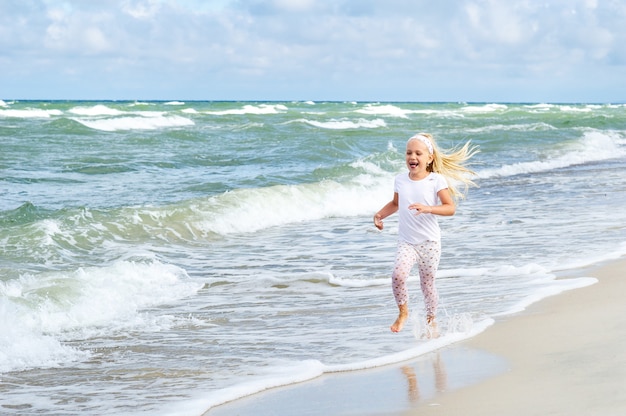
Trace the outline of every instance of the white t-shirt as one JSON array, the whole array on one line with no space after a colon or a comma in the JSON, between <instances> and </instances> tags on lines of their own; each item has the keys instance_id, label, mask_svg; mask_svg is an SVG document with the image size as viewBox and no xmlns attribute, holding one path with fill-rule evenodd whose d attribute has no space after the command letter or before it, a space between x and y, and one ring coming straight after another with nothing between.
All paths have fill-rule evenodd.
<instances>
[{"instance_id":1,"label":"white t-shirt","mask_svg":"<svg viewBox=\"0 0 626 416\"><path fill-rule=\"evenodd\" d=\"M446 178L437 173L431 172L426 178L416 181L409 178L409 173L403 173L396 176L394 183L394 192L398 193L399 237L402 240L412 244L417 244L427 241L440 241L441 234L436 214L424 213L417 214L416 210L409 210L408 206L414 203L418 203L429 206L439 205L440 201L437 194L440 190L448 188Z\"/></svg>"}]
</instances>

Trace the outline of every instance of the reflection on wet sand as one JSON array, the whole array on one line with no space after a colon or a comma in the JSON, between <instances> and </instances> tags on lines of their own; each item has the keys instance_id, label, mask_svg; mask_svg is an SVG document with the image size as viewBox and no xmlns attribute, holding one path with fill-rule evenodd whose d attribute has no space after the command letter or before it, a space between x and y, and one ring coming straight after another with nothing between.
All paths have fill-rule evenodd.
<instances>
[{"instance_id":1,"label":"reflection on wet sand","mask_svg":"<svg viewBox=\"0 0 626 416\"><path fill-rule=\"evenodd\" d=\"M447 374L444 362L443 361L439 352L436 352L431 359L433 368L434 380L434 384L437 392L442 392L446 390L447 386ZM406 377L408 388L408 398L410 403L417 403L420 398L420 392L418 379L414 367L410 365L406 365L401 368L401 372Z\"/></svg>"}]
</instances>

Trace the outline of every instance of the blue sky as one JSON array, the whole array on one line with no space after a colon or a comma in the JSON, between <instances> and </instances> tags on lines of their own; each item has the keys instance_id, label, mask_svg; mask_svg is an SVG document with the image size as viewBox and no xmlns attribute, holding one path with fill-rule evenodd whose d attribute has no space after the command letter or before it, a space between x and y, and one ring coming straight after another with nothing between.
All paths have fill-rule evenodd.
<instances>
[{"instance_id":1,"label":"blue sky","mask_svg":"<svg viewBox=\"0 0 626 416\"><path fill-rule=\"evenodd\" d=\"M0 2L0 99L286 100L542 102L626 102L626 3L622 0L440 0L96 0L4 0Z\"/></svg>"}]
</instances>

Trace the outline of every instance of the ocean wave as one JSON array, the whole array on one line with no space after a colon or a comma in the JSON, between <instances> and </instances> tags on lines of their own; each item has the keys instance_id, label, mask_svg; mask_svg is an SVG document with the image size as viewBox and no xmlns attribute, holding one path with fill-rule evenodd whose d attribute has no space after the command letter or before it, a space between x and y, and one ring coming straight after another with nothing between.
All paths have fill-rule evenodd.
<instances>
[{"instance_id":1,"label":"ocean wave","mask_svg":"<svg viewBox=\"0 0 626 416\"><path fill-rule=\"evenodd\" d=\"M153 260L140 262L134 261L119 261L107 266L80 268L70 272L54 271L36 275L27 274L0 284L0 324L3 334L11 334L7 343L0 341L0 372L20 370L27 368L50 367L85 358L89 354L61 344L63 340L97 336L117 329L162 325L162 329L167 329L172 320L167 317L160 322L145 322L146 317L140 312L145 308L166 304L194 294L202 287L201 283L191 280L183 269Z\"/></svg>"},{"instance_id":2,"label":"ocean wave","mask_svg":"<svg viewBox=\"0 0 626 416\"><path fill-rule=\"evenodd\" d=\"M389 285L389 276L377 278L353 276L355 277L339 277L330 272L322 271L316 272L309 272L298 274L290 274L286 276L266 278L267 284L272 286L280 284L282 288L286 288L290 286L296 286L303 283L336 287L353 288L362 288ZM260 279L255 279L255 283L259 283ZM230 283L236 283L234 281Z\"/></svg>"},{"instance_id":3,"label":"ocean wave","mask_svg":"<svg viewBox=\"0 0 626 416\"><path fill-rule=\"evenodd\" d=\"M51 335L43 333L39 330L31 328L32 321L36 319L33 312L19 302L11 298L15 291L12 283L0 282L0 330L3 335L0 339L0 374L15 371L21 371L33 368L54 368L66 363L87 359L90 354L71 346L66 345Z\"/></svg>"},{"instance_id":4,"label":"ocean wave","mask_svg":"<svg viewBox=\"0 0 626 416\"><path fill-rule=\"evenodd\" d=\"M578 141L571 144L564 150L553 151L553 154L543 160L538 160L507 165L498 168L490 169L484 169L477 172L479 178L484 179L494 177L502 177L555 170L571 166L622 157L626 155L625 139L617 132L611 132L589 129L583 133L582 138Z\"/></svg>"},{"instance_id":5,"label":"ocean wave","mask_svg":"<svg viewBox=\"0 0 626 416\"><path fill-rule=\"evenodd\" d=\"M329 180L306 184L280 185L258 188L238 189L207 197L194 198L163 206L136 206L96 209L85 207L64 209L56 211L42 210L28 203L14 210L3 212L0 218L0 242L12 248L5 259L32 259L32 263L70 264L85 254L106 250L104 258L113 259L124 254L128 249L126 244L142 245L147 242L151 244L184 245L200 241L210 241L234 234L247 234L274 227L333 217L351 217L370 214L391 196L392 176L373 163L364 161L354 165L361 173L345 183Z\"/></svg>"},{"instance_id":6,"label":"ocean wave","mask_svg":"<svg viewBox=\"0 0 626 416\"><path fill-rule=\"evenodd\" d=\"M579 106L564 105L560 105L557 107L560 111L564 112L579 113L590 113L594 110L592 107L588 106L581 107Z\"/></svg>"},{"instance_id":7,"label":"ocean wave","mask_svg":"<svg viewBox=\"0 0 626 416\"><path fill-rule=\"evenodd\" d=\"M533 110L539 110L546 111L555 108L555 104L541 103L537 103L539 104L525 105L522 107Z\"/></svg>"},{"instance_id":8,"label":"ocean wave","mask_svg":"<svg viewBox=\"0 0 626 416\"><path fill-rule=\"evenodd\" d=\"M259 115L278 114L287 111L288 109L285 105L279 104L261 104L257 105L246 104L242 108L225 110L215 111L203 111L204 114L219 115L244 115L248 114Z\"/></svg>"},{"instance_id":9,"label":"ocean wave","mask_svg":"<svg viewBox=\"0 0 626 416\"><path fill-rule=\"evenodd\" d=\"M360 118L362 119L354 120L344 119L338 120L320 121L304 119L300 119L291 121L289 123L299 122L323 129L340 130L344 130L366 128L373 129L375 128L386 127L385 121L381 119L368 120Z\"/></svg>"},{"instance_id":10,"label":"ocean wave","mask_svg":"<svg viewBox=\"0 0 626 416\"><path fill-rule=\"evenodd\" d=\"M408 115L413 113L413 110L409 110L403 109L397 106L389 104L384 105L378 104L365 104L364 107L353 111L360 114L373 115L379 115L395 117L402 118L408 118Z\"/></svg>"},{"instance_id":11,"label":"ocean wave","mask_svg":"<svg viewBox=\"0 0 626 416\"><path fill-rule=\"evenodd\" d=\"M532 113L539 113L551 111L565 113L589 113L595 111L606 109L617 109L625 107L626 104L588 104L584 105L540 103L538 104L531 104L523 105L522 108L528 109Z\"/></svg>"},{"instance_id":12,"label":"ocean wave","mask_svg":"<svg viewBox=\"0 0 626 416\"><path fill-rule=\"evenodd\" d=\"M460 111L467 113L473 114L482 113L487 113L500 112L509 109L508 105L491 103L492 104L476 105L469 105L461 108Z\"/></svg>"},{"instance_id":13,"label":"ocean wave","mask_svg":"<svg viewBox=\"0 0 626 416\"><path fill-rule=\"evenodd\" d=\"M389 174L383 175L360 174L349 182L343 183L330 180L307 184L291 185L279 185L259 188L237 189L209 197L196 198L161 207L128 207L100 211L84 210L67 212L62 218L48 218L35 222L30 233L24 237L23 244L16 240L15 244L53 252L48 254L37 252L40 257L51 257L56 250L68 245L81 249L94 248L106 241L162 241L171 244L188 241L209 240L222 236L253 233L263 229L333 217L351 217L369 214L379 208L380 204L390 198L392 179Z\"/></svg>"},{"instance_id":14,"label":"ocean wave","mask_svg":"<svg viewBox=\"0 0 626 416\"><path fill-rule=\"evenodd\" d=\"M86 107L82 106L70 108L68 112L76 115L87 116L115 116L125 114L128 112L118 110L107 106L102 104L97 104L97 105Z\"/></svg>"},{"instance_id":15,"label":"ocean wave","mask_svg":"<svg viewBox=\"0 0 626 416\"><path fill-rule=\"evenodd\" d=\"M545 131L556 130L557 128L547 123L543 122L536 122L538 123L518 124L512 124L508 125L500 124L494 124L477 127L463 128L462 131L463 134L480 134L496 132L501 131L519 131L523 132L530 131Z\"/></svg>"},{"instance_id":16,"label":"ocean wave","mask_svg":"<svg viewBox=\"0 0 626 416\"><path fill-rule=\"evenodd\" d=\"M398 105L388 104L367 104L363 107L353 111L360 114L386 116L400 118L409 118L409 116L414 114L447 118L462 118L473 115L487 114L504 111L509 108L506 104L494 104L474 105L468 105L456 108L449 108L445 107L439 108L421 108L419 107L410 109L402 108Z\"/></svg>"},{"instance_id":17,"label":"ocean wave","mask_svg":"<svg viewBox=\"0 0 626 416\"><path fill-rule=\"evenodd\" d=\"M50 118L53 116L59 116L63 115L63 111L56 109L52 109L48 110L42 109L0 109L0 117L15 118Z\"/></svg>"},{"instance_id":18,"label":"ocean wave","mask_svg":"<svg viewBox=\"0 0 626 416\"><path fill-rule=\"evenodd\" d=\"M391 183L389 177L379 177L368 175L362 175L347 183L341 183L330 180L310 184L292 185L281 185L264 188L239 189L222 194L194 204L195 215L192 225L194 229L201 230L205 233L213 233L221 235L256 232L262 229L288 224L315 220L330 217L346 217L369 214L379 208L380 202L389 199ZM355 205L357 200L362 202Z\"/></svg>"},{"instance_id":19,"label":"ocean wave","mask_svg":"<svg viewBox=\"0 0 626 416\"><path fill-rule=\"evenodd\" d=\"M195 124L192 120L184 117L173 115L168 116L129 116L110 118L93 119L71 118L73 120L85 126L95 130L105 131L136 130L154 130L164 128L180 127L191 126Z\"/></svg>"},{"instance_id":20,"label":"ocean wave","mask_svg":"<svg viewBox=\"0 0 626 416\"><path fill-rule=\"evenodd\" d=\"M0 211L0 226L6 229L6 227L27 224L42 218L45 213L28 201L17 208L5 211Z\"/></svg>"}]
</instances>

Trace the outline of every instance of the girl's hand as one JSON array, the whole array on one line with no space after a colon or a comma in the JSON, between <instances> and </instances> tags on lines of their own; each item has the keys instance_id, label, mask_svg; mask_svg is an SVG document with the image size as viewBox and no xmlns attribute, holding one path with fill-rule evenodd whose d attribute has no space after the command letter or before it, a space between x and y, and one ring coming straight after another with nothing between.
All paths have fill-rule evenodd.
<instances>
[{"instance_id":1,"label":"girl's hand","mask_svg":"<svg viewBox=\"0 0 626 416\"><path fill-rule=\"evenodd\" d=\"M379 230L383 230L384 226L381 216L378 214L377 213L374 217L374 224Z\"/></svg>"},{"instance_id":2,"label":"girl's hand","mask_svg":"<svg viewBox=\"0 0 626 416\"><path fill-rule=\"evenodd\" d=\"M415 210L417 211L415 215L418 215L424 213L432 213L432 207L417 203L413 204L412 204L407 208L410 210Z\"/></svg>"}]
</instances>

